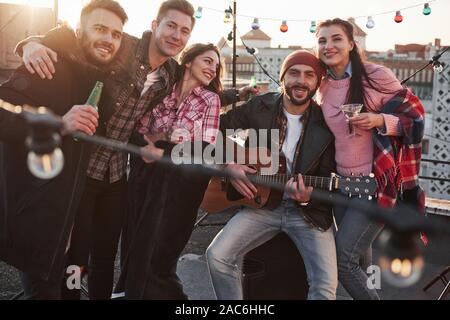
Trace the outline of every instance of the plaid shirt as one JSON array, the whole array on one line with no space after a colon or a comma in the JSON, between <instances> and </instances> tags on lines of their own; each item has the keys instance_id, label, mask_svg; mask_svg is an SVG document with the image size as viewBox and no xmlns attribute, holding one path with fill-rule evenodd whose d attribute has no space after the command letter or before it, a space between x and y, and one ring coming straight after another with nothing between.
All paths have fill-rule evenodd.
<instances>
[{"instance_id":1,"label":"plaid shirt","mask_svg":"<svg viewBox=\"0 0 450 320\"><path fill-rule=\"evenodd\" d=\"M409 190L418 186L418 178L420 167L422 144L421 144L424 132L424 109L419 99L408 89L404 89L396 95L384 105L380 112L387 114L394 114L399 117L402 131L402 137L390 137L384 136L374 133L374 173L379 185L378 196L378 203L384 207L393 207L396 202L399 190ZM424 212L424 195L419 193L418 198L419 211Z\"/></svg>"},{"instance_id":2,"label":"plaid shirt","mask_svg":"<svg viewBox=\"0 0 450 320\"><path fill-rule=\"evenodd\" d=\"M138 128L139 133L144 134L148 133L150 134L163 133L172 134L172 139L178 142L195 141L204 141L215 145L219 127L221 102L218 95L202 87L196 87L177 108L176 86L174 86L172 92L159 104L144 116L140 121Z\"/></svg>"},{"instance_id":3,"label":"plaid shirt","mask_svg":"<svg viewBox=\"0 0 450 320\"><path fill-rule=\"evenodd\" d=\"M144 33L144 35L134 51L132 65L123 65L119 59L117 63L120 70L111 72L119 75L121 87L118 87L112 80L112 83L106 82L107 89L115 95L115 101L114 110L110 119L106 124L106 137L108 138L127 143L135 127L137 122L151 106L157 96L164 95L172 80L172 76L166 63L159 68L160 80L156 82L142 95L147 75L152 72L148 59L148 44L150 40L151 33ZM87 173L88 177L102 181L108 178L109 182L113 183L120 180L126 173L127 154L115 151L105 147L97 147L91 156ZM109 172L109 177L105 177L107 172ZM126 48L129 52L131 48ZM123 80L128 79L128 83Z\"/></svg>"}]
</instances>

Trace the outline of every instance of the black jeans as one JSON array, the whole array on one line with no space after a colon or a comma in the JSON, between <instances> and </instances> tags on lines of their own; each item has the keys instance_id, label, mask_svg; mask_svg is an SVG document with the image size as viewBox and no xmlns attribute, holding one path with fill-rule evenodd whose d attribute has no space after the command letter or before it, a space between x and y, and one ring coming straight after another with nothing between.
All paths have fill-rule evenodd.
<instances>
[{"instance_id":1,"label":"black jeans","mask_svg":"<svg viewBox=\"0 0 450 320\"><path fill-rule=\"evenodd\" d=\"M150 166L140 163L141 159L132 159L132 163L129 182L129 200L130 204L127 221L128 227L125 231L125 236L128 240L128 254L121 278L124 279L125 295L127 299L187 299L180 280L176 273L177 262L191 235L196 218L198 209L209 181L209 176L199 175L196 171L188 170L184 166L176 167L167 167L157 163Z\"/></svg>"},{"instance_id":2,"label":"black jeans","mask_svg":"<svg viewBox=\"0 0 450 320\"><path fill-rule=\"evenodd\" d=\"M158 229L154 252L151 258L151 272L148 273L145 288L144 299L185 300L188 298L184 292L182 284L176 273L177 265L180 255L188 242L193 230L197 215L197 209L193 210L189 208L188 210L181 210L173 211L163 217L161 225Z\"/></svg>"},{"instance_id":3,"label":"black jeans","mask_svg":"<svg viewBox=\"0 0 450 320\"><path fill-rule=\"evenodd\" d=\"M24 293L23 300L61 300L61 292L60 287L58 282L53 282L45 281L35 276L23 272L19 272L21 282L23 287Z\"/></svg>"},{"instance_id":4,"label":"black jeans","mask_svg":"<svg viewBox=\"0 0 450 320\"><path fill-rule=\"evenodd\" d=\"M110 299L113 287L114 265L121 231L126 213L127 199L127 185L125 177L118 182L112 183L87 178L85 189L80 204L72 233L71 244L67 259L67 266L73 265L84 266L88 265L88 288L90 300L103 300ZM62 299L80 299L80 290L68 290L63 280Z\"/></svg>"}]
</instances>

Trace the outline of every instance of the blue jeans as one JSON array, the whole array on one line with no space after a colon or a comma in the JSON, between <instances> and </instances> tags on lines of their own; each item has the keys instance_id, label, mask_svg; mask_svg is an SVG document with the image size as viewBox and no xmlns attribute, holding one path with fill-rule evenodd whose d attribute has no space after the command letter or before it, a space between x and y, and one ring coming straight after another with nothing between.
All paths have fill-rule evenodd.
<instances>
[{"instance_id":1,"label":"blue jeans","mask_svg":"<svg viewBox=\"0 0 450 320\"><path fill-rule=\"evenodd\" d=\"M328 299L332 300L336 298L337 276L336 247L332 227L323 232L313 227L305 221L299 210L292 201L285 201L274 211L263 210L245 209L236 214L216 237L206 251L206 257L209 270L216 297L220 300L238 300L243 299L242 282L242 264L243 258L247 253L271 239L280 232L284 232L292 239L302 256L305 264L309 287L308 299Z\"/></svg>"},{"instance_id":2,"label":"blue jeans","mask_svg":"<svg viewBox=\"0 0 450 320\"><path fill-rule=\"evenodd\" d=\"M367 269L372 263L372 244L382 229L382 226L377 222L369 220L365 214L359 212L355 209L350 207L334 206L334 213L338 229L336 236L336 242L338 266L338 273L339 281L353 298L357 300L378 300L380 299L377 293L376 289L370 289L367 285L368 277L366 273ZM349 201L354 201L357 199L353 199Z\"/></svg>"}]
</instances>

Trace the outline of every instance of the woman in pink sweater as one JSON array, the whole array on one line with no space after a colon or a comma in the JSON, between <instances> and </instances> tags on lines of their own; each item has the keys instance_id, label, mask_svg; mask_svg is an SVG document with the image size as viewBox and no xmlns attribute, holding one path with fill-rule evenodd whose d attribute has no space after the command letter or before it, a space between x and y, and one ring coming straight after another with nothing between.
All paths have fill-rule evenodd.
<instances>
[{"instance_id":1,"label":"woman in pink sweater","mask_svg":"<svg viewBox=\"0 0 450 320\"><path fill-rule=\"evenodd\" d=\"M379 112L385 103L403 89L400 83L389 69L379 65L363 62L356 43L353 37L353 26L347 21L339 19L325 21L318 26L317 34L319 57L329 70L318 92L318 101L322 108L327 123L335 137L337 173L344 176L357 175L367 175L373 172L374 154L374 131L381 135L394 136L401 135L401 123L398 116ZM371 221L364 215L349 207L341 207L335 206L334 211L338 227L336 235L336 242L338 261L339 281L354 299L379 299L376 289L369 288L367 284L368 277L366 271L371 264L371 245L382 229L379 223ZM351 136L349 130L349 125L341 109L342 105L348 103L360 103L364 105L363 109L359 115L350 120L357 135Z\"/></svg>"}]
</instances>

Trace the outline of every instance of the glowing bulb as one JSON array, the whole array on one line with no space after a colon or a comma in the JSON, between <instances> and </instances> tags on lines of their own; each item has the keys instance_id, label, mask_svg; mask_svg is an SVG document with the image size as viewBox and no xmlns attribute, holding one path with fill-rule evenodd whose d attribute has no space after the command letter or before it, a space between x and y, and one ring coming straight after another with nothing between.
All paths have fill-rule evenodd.
<instances>
[{"instance_id":1,"label":"glowing bulb","mask_svg":"<svg viewBox=\"0 0 450 320\"><path fill-rule=\"evenodd\" d=\"M430 15L431 13L431 7L430 9L429 3L425 3L424 5L423 12L422 10L423 15Z\"/></svg>"},{"instance_id":2,"label":"glowing bulb","mask_svg":"<svg viewBox=\"0 0 450 320\"><path fill-rule=\"evenodd\" d=\"M393 273L398 274L401 272L402 264L401 260L399 259L394 259L391 264L391 270Z\"/></svg>"},{"instance_id":3,"label":"glowing bulb","mask_svg":"<svg viewBox=\"0 0 450 320\"><path fill-rule=\"evenodd\" d=\"M375 23L372 17L370 16L369 16L367 21L366 26L369 30L370 29L374 28L375 24Z\"/></svg>"},{"instance_id":4,"label":"glowing bulb","mask_svg":"<svg viewBox=\"0 0 450 320\"><path fill-rule=\"evenodd\" d=\"M284 33L288 31L288 27L287 22L285 19L283 22L282 20L282 25L280 27L280 31Z\"/></svg>"},{"instance_id":5,"label":"glowing bulb","mask_svg":"<svg viewBox=\"0 0 450 320\"><path fill-rule=\"evenodd\" d=\"M196 19L198 19L202 18L202 7L198 7L194 15Z\"/></svg>"},{"instance_id":6,"label":"glowing bulb","mask_svg":"<svg viewBox=\"0 0 450 320\"><path fill-rule=\"evenodd\" d=\"M252 29L255 30L259 29L260 28L260 24L259 23L258 18L254 18L254 20L251 26Z\"/></svg>"},{"instance_id":7,"label":"glowing bulb","mask_svg":"<svg viewBox=\"0 0 450 320\"><path fill-rule=\"evenodd\" d=\"M64 158L63 153L60 148L56 148L52 153L40 155L35 153L31 151L29 152L27 161L29 169L32 174L38 178L43 179L51 179L55 177L60 174L63 168L64 164Z\"/></svg>"},{"instance_id":8,"label":"glowing bulb","mask_svg":"<svg viewBox=\"0 0 450 320\"><path fill-rule=\"evenodd\" d=\"M396 258L392 260L384 256L381 256L379 262L380 267L382 271L382 275L384 279L392 285L399 287L407 287L412 285L416 283L420 278L422 274L424 266L424 259L420 256L413 259L404 259Z\"/></svg>"},{"instance_id":9,"label":"glowing bulb","mask_svg":"<svg viewBox=\"0 0 450 320\"><path fill-rule=\"evenodd\" d=\"M402 266L400 271L400 275L405 278L410 277L412 273L412 262L408 259L406 259L402 261Z\"/></svg>"},{"instance_id":10,"label":"glowing bulb","mask_svg":"<svg viewBox=\"0 0 450 320\"><path fill-rule=\"evenodd\" d=\"M397 11L394 20L397 23L401 23L403 20L403 16L402 16L400 11Z\"/></svg>"},{"instance_id":11,"label":"glowing bulb","mask_svg":"<svg viewBox=\"0 0 450 320\"><path fill-rule=\"evenodd\" d=\"M311 33L315 33L317 29L316 22L317 21L311 21L311 25L309 30Z\"/></svg>"},{"instance_id":12,"label":"glowing bulb","mask_svg":"<svg viewBox=\"0 0 450 320\"><path fill-rule=\"evenodd\" d=\"M418 238L416 233L409 234L395 233L389 230L386 230L380 235L379 239L381 252L379 259L379 264L384 280L397 287L407 287L416 283L420 278L422 274L424 266L424 261L419 247L416 241Z\"/></svg>"}]
</instances>

